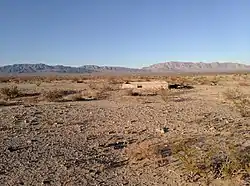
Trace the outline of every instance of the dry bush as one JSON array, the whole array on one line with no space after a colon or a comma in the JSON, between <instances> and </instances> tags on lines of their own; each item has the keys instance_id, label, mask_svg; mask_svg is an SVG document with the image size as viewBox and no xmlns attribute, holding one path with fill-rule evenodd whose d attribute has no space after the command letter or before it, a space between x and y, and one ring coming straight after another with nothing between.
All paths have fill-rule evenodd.
<instances>
[{"instance_id":1,"label":"dry bush","mask_svg":"<svg viewBox=\"0 0 250 186\"><path fill-rule=\"evenodd\" d=\"M246 98L246 96L243 92L236 88L234 89L228 89L222 94L224 95L226 99L231 100L231 101L240 99L245 98Z\"/></svg>"},{"instance_id":2,"label":"dry bush","mask_svg":"<svg viewBox=\"0 0 250 186\"><path fill-rule=\"evenodd\" d=\"M96 82L90 81L88 85L91 90L98 90L102 92L106 92L118 90L119 88L119 84L111 84L108 82Z\"/></svg>"},{"instance_id":3,"label":"dry bush","mask_svg":"<svg viewBox=\"0 0 250 186\"><path fill-rule=\"evenodd\" d=\"M37 81L35 82L36 86L40 87L38 86L40 86L42 82L41 81Z\"/></svg>"},{"instance_id":4,"label":"dry bush","mask_svg":"<svg viewBox=\"0 0 250 186\"><path fill-rule=\"evenodd\" d=\"M171 154L171 152L168 145L164 143L158 142L153 142L153 140L148 140L138 143L131 144L131 145L127 147L126 152L127 155L129 159L129 163L132 164L139 164L143 166L151 164L164 165L168 164L169 162L168 158Z\"/></svg>"},{"instance_id":5,"label":"dry bush","mask_svg":"<svg viewBox=\"0 0 250 186\"><path fill-rule=\"evenodd\" d=\"M9 77L0 77L0 83L5 83L9 82L11 78Z\"/></svg>"},{"instance_id":6,"label":"dry bush","mask_svg":"<svg viewBox=\"0 0 250 186\"><path fill-rule=\"evenodd\" d=\"M110 84L114 84L115 85L123 83L123 79L122 78L112 77L108 79L108 83Z\"/></svg>"},{"instance_id":7,"label":"dry bush","mask_svg":"<svg viewBox=\"0 0 250 186\"><path fill-rule=\"evenodd\" d=\"M104 92L98 91L100 90L94 90L88 89L80 92L74 93L67 95L69 94L59 97L61 98L57 101L86 101L97 100L106 99L108 96L108 94Z\"/></svg>"},{"instance_id":8,"label":"dry bush","mask_svg":"<svg viewBox=\"0 0 250 186\"><path fill-rule=\"evenodd\" d=\"M57 101L63 101L63 97L71 94L75 94L78 92L74 90L60 90L56 89L54 90L50 90L43 93L43 97L47 100L52 102Z\"/></svg>"},{"instance_id":9,"label":"dry bush","mask_svg":"<svg viewBox=\"0 0 250 186\"><path fill-rule=\"evenodd\" d=\"M164 102L167 102L176 97L180 97L178 96L182 95L186 93L188 93L191 91L185 90L174 90L164 89L160 89L158 92L158 93L161 97Z\"/></svg>"},{"instance_id":10,"label":"dry bush","mask_svg":"<svg viewBox=\"0 0 250 186\"><path fill-rule=\"evenodd\" d=\"M8 87L5 87L0 89L0 92L3 97L3 98L7 99L5 98L10 99L15 98L21 96L22 94L20 90L17 86L12 86Z\"/></svg>"},{"instance_id":11,"label":"dry bush","mask_svg":"<svg viewBox=\"0 0 250 186\"><path fill-rule=\"evenodd\" d=\"M174 157L181 162L180 166L181 166L183 172L186 176L188 180L194 182L203 179L208 186L213 179L221 178L231 179L234 177L239 175L243 178L250 175L250 147L242 149L231 144L230 143L227 147L217 146L214 144L206 144L200 145L201 140L197 138L186 138L188 139L175 140L177 141L170 146Z\"/></svg>"},{"instance_id":12,"label":"dry bush","mask_svg":"<svg viewBox=\"0 0 250 186\"><path fill-rule=\"evenodd\" d=\"M43 93L43 97L49 101L53 102L54 101L58 101L62 99L64 95L63 91L61 90L51 90L47 91Z\"/></svg>"},{"instance_id":13,"label":"dry bush","mask_svg":"<svg viewBox=\"0 0 250 186\"><path fill-rule=\"evenodd\" d=\"M195 76L192 81L194 84L205 85L216 85L218 84L220 80L220 76L211 76L213 77L209 76Z\"/></svg>"},{"instance_id":14,"label":"dry bush","mask_svg":"<svg viewBox=\"0 0 250 186\"><path fill-rule=\"evenodd\" d=\"M126 95L129 96L135 96L133 90L134 89L126 89L125 92Z\"/></svg>"},{"instance_id":15,"label":"dry bush","mask_svg":"<svg viewBox=\"0 0 250 186\"><path fill-rule=\"evenodd\" d=\"M88 89L84 91L83 90L81 94L83 98L92 100L98 100L107 99L109 97L109 93L104 90L100 89L102 90L98 90Z\"/></svg>"},{"instance_id":16,"label":"dry bush","mask_svg":"<svg viewBox=\"0 0 250 186\"><path fill-rule=\"evenodd\" d=\"M161 89L159 92L160 95L163 101L168 102L170 97L170 90L168 89Z\"/></svg>"},{"instance_id":17,"label":"dry bush","mask_svg":"<svg viewBox=\"0 0 250 186\"><path fill-rule=\"evenodd\" d=\"M243 98L245 99L236 100L235 99L234 104L240 113L242 117L250 117L250 99L248 98Z\"/></svg>"},{"instance_id":18,"label":"dry bush","mask_svg":"<svg viewBox=\"0 0 250 186\"><path fill-rule=\"evenodd\" d=\"M78 77L72 77L72 80L70 80L74 83L84 83L84 80L82 78Z\"/></svg>"},{"instance_id":19,"label":"dry bush","mask_svg":"<svg viewBox=\"0 0 250 186\"><path fill-rule=\"evenodd\" d=\"M23 101L12 101L0 100L0 106L8 106L21 105L23 104Z\"/></svg>"},{"instance_id":20,"label":"dry bush","mask_svg":"<svg viewBox=\"0 0 250 186\"><path fill-rule=\"evenodd\" d=\"M85 96L81 93L75 93L77 94L73 94L70 98L71 101L84 101L88 99L89 98Z\"/></svg>"},{"instance_id":21,"label":"dry bush","mask_svg":"<svg viewBox=\"0 0 250 186\"><path fill-rule=\"evenodd\" d=\"M245 94L238 89L228 89L228 90L224 92L224 94L225 98L233 103L236 108L240 113L242 117L250 117L250 98Z\"/></svg>"}]
</instances>

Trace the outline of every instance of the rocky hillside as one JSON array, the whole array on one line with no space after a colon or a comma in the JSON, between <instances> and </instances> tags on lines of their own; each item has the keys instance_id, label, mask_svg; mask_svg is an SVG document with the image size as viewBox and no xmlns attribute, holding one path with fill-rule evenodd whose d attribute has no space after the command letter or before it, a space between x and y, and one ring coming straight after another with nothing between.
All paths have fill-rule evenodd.
<instances>
[{"instance_id":1,"label":"rocky hillside","mask_svg":"<svg viewBox=\"0 0 250 186\"><path fill-rule=\"evenodd\" d=\"M147 70L153 72L222 72L241 71L250 71L250 65L241 64L237 63L221 63L217 62L209 63L205 63L199 62L201 63L187 62L166 62L164 63L160 63L152 65L148 67L145 67L142 69Z\"/></svg>"},{"instance_id":2,"label":"rocky hillside","mask_svg":"<svg viewBox=\"0 0 250 186\"><path fill-rule=\"evenodd\" d=\"M0 67L0 74L8 74L31 73L41 73L46 72L46 73L50 72L63 73L82 73L105 72L119 73L136 72L221 72L250 71L250 65L241 64L235 63L220 63L216 62L212 63L205 63L199 62L201 63L187 62L167 62L163 63L160 63L139 69L120 67L101 66L93 65L86 65L78 67L75 67L59 65L54 66L43 64L17 64Z\"/></svg>"}]
</instances>

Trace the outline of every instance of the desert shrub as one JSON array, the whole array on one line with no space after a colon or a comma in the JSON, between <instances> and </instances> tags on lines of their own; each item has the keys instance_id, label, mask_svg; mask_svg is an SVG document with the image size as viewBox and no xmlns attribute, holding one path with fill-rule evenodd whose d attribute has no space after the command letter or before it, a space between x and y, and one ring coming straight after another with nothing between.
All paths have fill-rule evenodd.
<instances>
[{"instance_id":1,"label":"desert shrub","mask_svg":"<svg viewBox=\"0 0 250 186\"><path fill-rule=\"evenodd\" d=\"M82 99L83 98L84 98L96 100L100 100L105 99L109 97L109 93L105 91L101 90L98 90L88 89L81 92Z\"/></svg>"},{"instance_id":2,"label":"desert shrub","mask_svg":"<svg viewBox=\"0 0 250 186\"><path fill-rule=\"evenodd\" d=\"M126 153L129 159L129 162L132 164L139 164L143 166L147 164L153 164L160 165L160 166L168 164L169 162L168 158L171 154L171 152L169 146L165 143L159 142L155 142L152 140L148 140L137 143L135 143L131 145L126 149Z\"/></svg>"},{"instance_id":3,"label":"desert shrub","mask_svg":"<svg viewBox=\"0 0 250 186\"><path fill-rule=\"evenodd\" d=\"M243 177L249 176L250 172L250 148L243 149L235 146L231 144L227 145L227 147L217 146L213 144L209 144L197 145L201 142L200 139L191 138L187 138L175 142L174 144L170 145L174 157L181 163L180 165L184 174L189 181L194 182L202 179L208 184L214 179L221 178L232 179L233 177L241 175Z\"/></svg>"},{"instance_id":4,"label":"desert shrub","mask_svg":"<svg viewBox=\"0 0 250 186\"><path fill-rule=\"evenodd\" d=\"M250 115L250 101L249 97L238 89L228 89L228 90L224 92L224 95L227 100L231 101L236 108L240 113L242 117L249 117Z\"/></svg>"},{"instance_id":5,"label":"desert shrub","mask_svg":"<svg viewBox=\"0 0 250 186\"><path fill-rule=\"evenodd\" d=\"M135 96L133 90L134 89L126 89L125 91L125 95L128 96Z\"/></svg>"},{"instance_id":6,"label":"desert shrub","mask_svg":"<svg viewBox=\"0 0 250 186\"><path fill-rule=\"evenodd\" d=\"M80 77L72 77L71 81L74 83L84 83L84 80Z\"/></svg>"},{"instance_id":7,"label":"desert shrub","mask_svg":"<svg viewBox=\"0 0 250 186\"><path fill-rule=\"evenodd\" d=\"M123 83L123 80L120 78L114 77L112 77L108 79L109 84L114 84L114 85Z\"/></svg>"},{"instance_id":8,"label":"desert shrub","mask_svg":"<svg viewBox=\"0 0 250 186\"><path fill-rule=\"evenodd\" d=\"M243 92L238 89L234 88L236 89L227 89L224 93L223 91L223 95L224 95L226 99L233 101L238 99L242 99L247 97L246 96Z\"/></svg>"},{"instance_id":9,"label":"desert shrub","mask_svg":"<svg viewBox=\"0 0 250 186\"><path fill-rule=\"evenodd\" d=\"M163 101L168 102L169 100L170 95L170 91L167 89L161 89L159 92L160 95Z\"/></svg>"},{"instance_id":10,"label":"desert shrub","mask_svg":"<svg viewBox=\"0 0 250 186\"><path fill-rule=\"evenodd\" d=\"M82 101L87 99L84 97L82 93L77 93L75 95L74 93L71 97L71 100L74 101Z\"/></svg>"},{"instance_id":11,"label":"desert shrub","mask_svg":"<svg viewBox=\"0 0 250 186\"><path fill-rule=\"evenodd\" d=\"M62 101L62 99L63 97L68 95L77 93L77 91L73 90L60 90L56 89L54 90L50 90L43 93L43 96L46 100L51 101Z\"/></svg>"},{"instance_id":12,"label":"desert shrub","mask_svg":"<svg viewBox=\"0 0 250 186\"><path fill-rule=\"evenodd\" d=\"M158 93L161 97L161 99L165 102L167 102L176 97L180 97L180 95L182 95L186 93L188 93L191 91L189 90L174 90L164 89L160 89L158 92Z\"/></svg>"},{"instance_id":13,"label":"desert shrub","mask_svg":"<svg viewBox=\"0 0 250 186\"><path fill-rule=\"evenodd\" d=\"M15 98L22 95L21 91L19 90L17 86L11 86L9 87L4 87L0 89L0 92L3 97L8 99Z\"/></svg>"},{"instance_id":14,"label":"desert shrub","mask_svg":"<svg viewBox=\"0 0 250 186\"><path fill-rule=\"evenodd\" d=\"M40 87L38 86L40 86L42 82L41 81L37 81L35 82L36 86Z\"/></svg>"},{"instance_id":15,"label":"desert shrub","mask_svg":"<svg viewBox=\"0 0 250 186\"><path fill-rule=\"evenodd\" d=\"M10 81L11 77L0 77L0 83L6 83Z\"/></svg>"},{"instance_id":16,"label":"desert shrub","mask_svg":"<svg viewBox=\"0 0 250 186\"><path fill-rule=\"evenodd\" d=\"M108 91L114 91L118 89L117 83L115 83L111 84L107 82L103 82L98 85L97 86L98 88L96 89L103 91L103 92Z\"/></svg>"}]
</instances>

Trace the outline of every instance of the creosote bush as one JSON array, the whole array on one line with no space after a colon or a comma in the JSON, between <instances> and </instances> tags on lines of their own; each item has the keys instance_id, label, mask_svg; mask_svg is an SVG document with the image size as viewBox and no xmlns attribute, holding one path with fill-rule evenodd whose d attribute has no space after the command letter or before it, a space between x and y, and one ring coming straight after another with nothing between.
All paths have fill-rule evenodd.
<instances>
[{"instance_id":1,"label":"creosote bush","mask_svg":"<svg viewBox=\"0 0 250 186\"><path fill-rule=\"evenodd\" d=\"M43 97L49 101L62 101L64 96L72 94L74 94L77 92L73 90L60 90L56 89L54 90L50 90L43 93Z\"/></svg>"},{"instance_id":2,"label":"creosote bush","mask_svg":"<svg viewBox=\"0 0 250 186\"><path fill-rule=\"evenodd\" d=\"M10 99L18 97L22 95L21 91L19 90L17 86L12 86L10 87L4 87L0 89L0 92L4 99Z\"/></svg>"},{"instance_id":3,"label":"creosote bush","mask_svg":"<svg viewBox=\"0 0 250 186\"><path fill-rule=\"evenodd\" d=\"M236 108L240 113L242 117L250 117L250 98L245 94L238 89L228 89L228 90L224 92L224 94L225 98L233 103Z\"/></svg>"},{"instance_id":4,"label":"creosote bush","mask_svg":"<svg viewBox=\"0 0 250 186\"><path fill-rule=\"evenodd\" d=\"M131 145L126 149L126 153L129 159L129 163L131 164L138 165L146 166L144 165L154 164L160 166L167 165L169 162L168 158L171 154L171 152L169 147L167 144L160 142L154 142L151 140L147 140L137 143L135 143Z\"/></svg>"},{"instance_id":5,"label":"creosote bush","mask_svg":"<svg viewBox=\"0 0 250 186\"><path fill-rule=\"evenodd\" d=\"M170 90L166 89L161 89L159 92L160 95L163 101L168 102L169 100L170 94Z\"/></svg>"},{"instance_id":6,"label":"creosote bush","mask_svg":"<svg viewBox=\"0 0 250 186\"><path fill-rule=\"evenodd\" d=\"M167 102L176 97L179 97L179 99L181 95L185 94L190 92L190 90L176 90L164 89L160 89L158 92L158 93L161 97L164 102Z\"/></svg>"},{"instance_id":7,"label":"creosote bush","mask_svg":"<svg viewBox=\"0 0 250 186\"><path fill-rule=\"evenodd\" d=\"M239 176L243 179L250 176L250 147L242 148L229 143L226 147L218 146L211 144L206 144L206 142L201 139L195 138L188 138L177 141L170 146L174 157L181 162L180 166L182 167L182 170L188 181L195 182L201 179L205 181L206 185L210 185L211 181L218 178L223 179L231 179L237 176ZM199 145L199 143L203 143L203 145Z\"/></svg>"}]
</instances>

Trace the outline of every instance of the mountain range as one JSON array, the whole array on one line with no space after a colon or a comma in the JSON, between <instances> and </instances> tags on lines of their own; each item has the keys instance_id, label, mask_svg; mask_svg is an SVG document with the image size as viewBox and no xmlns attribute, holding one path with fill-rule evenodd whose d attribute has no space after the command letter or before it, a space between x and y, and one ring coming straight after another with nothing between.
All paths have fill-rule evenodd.
<instances>
[{"instance_id":1,"label":"mountain range","mask_svg":"<svg viewBox=\"0 0 250 186\"><path fill-rule=\"evenodd\" d=\"M160 63L145 67L141 68L135 68L117 67L107 66L87 65L76 67L57 65L53 66L40 63L41 64L18 64L8 65L0 67L0 74L10 74L33 73L84 73L105 72L127 73L134 72L152 72L156 73L160 72L162 73L167 72L171 73L192 72L227 72L250 71L250 65L241 64L237 63L222 63L216 62L208 63L198 62L200 63L190 62L172 62L168 62Z\"/></svg>"}]
</instances>

